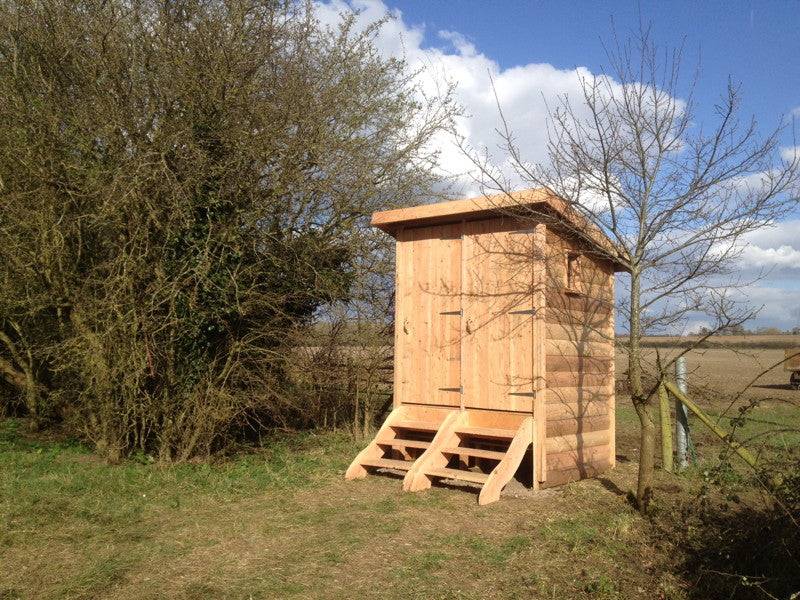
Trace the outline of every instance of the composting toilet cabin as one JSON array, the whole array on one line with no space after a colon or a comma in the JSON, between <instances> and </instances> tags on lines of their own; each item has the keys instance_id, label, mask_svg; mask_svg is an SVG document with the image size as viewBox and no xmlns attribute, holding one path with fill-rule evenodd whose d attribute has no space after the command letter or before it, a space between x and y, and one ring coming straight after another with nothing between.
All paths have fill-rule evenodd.
<instances>
[{"instance_id":1,"label":"composting toilet cabin","mask_svg":"<svg viewBox=\"0 0 800 600\"><path fill-rule=\"evenodd\" d=\"M393 409L371 443L354 459L345 476L351 480L377 469L404 470L403 490L414 491L428 488L436 478L481 483L480 504L493 502L513 476L531 487L556 485L594 475L615 465L613 275L623 267L610 259L610 241L567 210L564 202L540 189L507 195L446 202L375 213L371 223L396 238L396 266Z\"/></svg>"}]
</instances>

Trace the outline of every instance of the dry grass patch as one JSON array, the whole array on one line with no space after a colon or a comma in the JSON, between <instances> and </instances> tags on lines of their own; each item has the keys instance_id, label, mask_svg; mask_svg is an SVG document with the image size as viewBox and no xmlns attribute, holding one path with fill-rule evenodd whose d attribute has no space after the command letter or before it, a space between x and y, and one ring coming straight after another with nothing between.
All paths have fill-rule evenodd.
<instances>
[{"instance_id":1,"label":"dry grass patch","mask_svg":"<svg viewBox=\"0 0 800 600\"><path fill-rule=\"evenodd\" d=\"M662 591L667 567L647 544L649 525L630 510L621 491L629 488L634 467L623 464L604 481L586 481L537 495L509 496L493 506L478 507L474 493L440 487L421 494L402 494L394 477L370 477L360 482L343 482L342 473L358 444L341 435L295 436L276 441L270 453L247 455L213 465L186 465L165 470L131 461L113 467L87 459L87 449L67 442L39 442L21 436L19 423L4 422L0 438L4 531L0 548L0 589L9 598L331 598L444 598L529 597L620 598L643 593L653 597ZM645 557L652 568L643 570L631 557Z\"/></svg>"}]
</instances>

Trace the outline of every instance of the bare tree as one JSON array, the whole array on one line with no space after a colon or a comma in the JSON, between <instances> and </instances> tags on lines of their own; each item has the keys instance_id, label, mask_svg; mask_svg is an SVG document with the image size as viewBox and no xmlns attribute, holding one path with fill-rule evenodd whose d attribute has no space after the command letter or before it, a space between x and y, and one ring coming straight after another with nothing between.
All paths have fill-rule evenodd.
<instances>
[{"instance_id":1,"label":"bare tree","mask_svg":"<svg viewBox=\"0 0 800 600\"><path fill-rule=\"evenodd\" d=\"M582 96L577 100L562 96L550 110L546 165L527 163L501 110L503 150L507 152L517 180L553 191L589 228L574 228L576 236L586 236L589 229L599 228L612 242L598 253L623 264L629 273L628 294L619 307L629 334L625 343L631 398L641 424L640 457L637 500L640 510L647 511L654 468L655 416L654 388L643 375L642 336L659 331L680 330L692 316L709 315L714 323L702 338L749 320L755 313L735 291L749 284L735 270L746 234L774 223L799 205L792 191L798 180L798 158L780 160L779 139L786 125L779 125L764 136L754 118L742 119L740 87L730 82L715 110L715 123L698 126L693 97L694 81L682 98L682 50L662 51L654 44L649 29L642 29L636 37L623 42L616 38L607 52L610 71L581 79ZM487 153L461 146L481 172L480 182L486 192L510 193L512 180L492 165ZM531 214L532 219L548 219L546 214Z\"/></svg>"}]
</instances>

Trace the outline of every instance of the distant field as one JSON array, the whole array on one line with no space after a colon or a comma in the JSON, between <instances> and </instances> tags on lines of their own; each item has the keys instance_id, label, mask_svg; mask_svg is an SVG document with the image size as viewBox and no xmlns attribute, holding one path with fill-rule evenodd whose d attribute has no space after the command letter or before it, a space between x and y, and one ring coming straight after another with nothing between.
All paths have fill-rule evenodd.
<instances>
[{"instance_id":1,"label":"distant field","mask_svg":"<svg viewBox=\"0 0 800 600\"><path fill-rule=\"evenodd\" d=\"M691 387L715 389L724 394L737 393L747 386L752 384L751 392L764 396L789 399L800 399L800 393L789 388L789 373L783 369L784 348L764 347L731 346L691 349L686 356ZM680 346L647 346L643 352L644 361L651 366L655 365L657 353L663 362L671 361L681 350ZM627 359L622 349L618 347L617 354L617 379L621 380L627 369Z\"/></svg>"},{"instance_id":2,"label":"distant field","mask_svg":"<svg viewBox=\"0 0 800 600\"><path fill-rule=\"evenodd\" d=\"M755 402L755 407L748 410L744 424L737 429L737 437L755 449L786 449L800 446L800 392L789 387L789 374L782 367L783 349L741 347L692 349L686 356L690 396L727 431L731 429L731 420L739 416L739 408ZM618 348L616 363L618 388L617 401L617 447L636 447L638 431L636 425L637 419L627 395L623 390L627 363L626 355ZM720 449L719 440L691 416L694 439L712 456ZM656 352L660 354L662 362L669 361L681 350L675 346L655 348L651 347L644 350L644 359L653 371L656 360ZM737 338L748 343L754 343L752 338ZM772 339L785 336L763 336Z\"/></svg>"},{"instance_id":3,"label":"distant field","mask_svg":"<svg viewBox=\"0 0 800 600\"><path fill-rule=\"evenodd\" d=\"M725 336L719 335L701 343L703 348L764 349L779 349L800 346L800 335L759 335ZM652 336L644 339L644 345L648 347L668 348L677 347L688 347L694 345L699 338L695 336ZM618 341L625 341L627 337L619 337Z\"/></svg>"}]
</instances>

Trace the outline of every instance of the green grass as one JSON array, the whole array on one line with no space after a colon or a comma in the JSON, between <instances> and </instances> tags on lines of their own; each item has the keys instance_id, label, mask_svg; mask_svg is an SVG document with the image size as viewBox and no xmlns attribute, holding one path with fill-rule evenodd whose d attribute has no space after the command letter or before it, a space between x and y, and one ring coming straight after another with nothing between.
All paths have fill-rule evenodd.
<instances>
[{"instance_id":1,"label":"green grass","mask_svg":"<svg viewBox=\"0 0 800 600\"><path fill-rule=\"evenodd\" d=\"M479 507L473 493L439 487L417 494L401 493L399 480L381 476L345 483L343 471L362 443L340 433L288 435L271 440L268 449L208 463L158 467L142 457L111 466L99 461L86 446L67 440L41 440L27 435L22 421L0 420L0 598L101 598L153 600L163 598L459 598L595 598L658 597L666 587L681 589L667 569L671 556L655 554L650 546L648 521L636 516L622 496L591 480L523 499L505 498L491 506ZM629 490L636 472L633 463L623 463L609 475L617 489ZM619 406L618 427L629 428L629 409ZM636 567L645 555L652 569Z\"/></svg>"},{"instance_id":2,"label":"green grass","mask_svg":"<svg viewBox=\"0 0 800 600\"><path fill-rule=\"evenodd\" d=\"M13 560L15 552L68 552L73 564L68 578L56 576L45 597L89 598L123 581L156 553L165 560L177 560L210 541L199 536L187 545L160 538L162 531L199 515L207 507L225 507L268 492L308 489L343 468L357 446L347 435L326 434L323 444L313 435L298 435L274 440L268 452L249 454L216 464L189 464L163 468L131 459L113 467L100 463L84 445L69 441L38 441L23 435L23 423L13 420L0 421L0 551L0 563ZM331 511L301 511L296 523L329 522ZM0 598L20 596L16 588L5 586L0 573ZM271 501L273 507L281 511L280 499Z\"/></svg>"}]
</instances>

